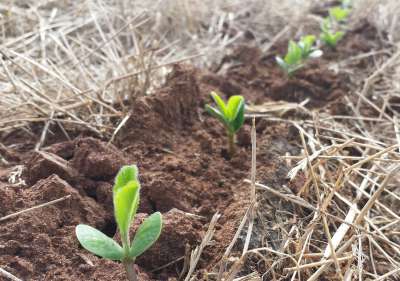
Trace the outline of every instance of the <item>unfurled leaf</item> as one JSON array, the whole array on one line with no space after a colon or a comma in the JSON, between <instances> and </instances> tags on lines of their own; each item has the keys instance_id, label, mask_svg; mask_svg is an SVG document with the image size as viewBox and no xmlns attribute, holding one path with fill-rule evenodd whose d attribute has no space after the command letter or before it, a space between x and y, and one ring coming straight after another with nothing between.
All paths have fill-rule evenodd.
<instances>
[{"instance_id":1,"label":"unfurled leaf","mask_svg":"<svg viewBox=\"0 0 400 281\"><path fill-rule=\"evenodd\" d=\"M139 201L139 197L140 183L137 181L130 181L125 185L121 187L114 192L114 198L113 196L115 217L118 226L121 233L121 237L124 237L128 233L130 224L136 212L138 205Z\"/></svg>"},{"instance_id":2,"label":"unfurled leaf","mask_svg":"<svg viewBox=\"0 0 400 281\"><path fill-rule=\"evenodd\" d=\"M154 213L143 221L136 233L129 252L129 256L132 258L136 258L153 245L155 241L159 238L161 232L162 226L162 217L160 212Z\"/></svg>"},{"instance_id":3,"label":"unfurled leaf","mask_svg":"<svg viewBox=\"0 0 400 281\"><path fill-rule=\"evenodd\" d=\"M121 246L115 241L98 230L88 225L81 224L76 227L76 235L81 245L87 250L94 254L107 259L114 260L123 260L123 250Z\"/></svg>"}]
</instances>

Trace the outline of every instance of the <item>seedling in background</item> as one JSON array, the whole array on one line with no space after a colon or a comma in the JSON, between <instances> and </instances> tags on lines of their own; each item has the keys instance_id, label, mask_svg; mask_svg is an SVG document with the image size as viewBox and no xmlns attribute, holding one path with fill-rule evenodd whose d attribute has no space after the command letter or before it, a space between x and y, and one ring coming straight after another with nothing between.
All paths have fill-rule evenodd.
<instances>
[{"instance_id":1,"label":"seedling in background","mask_svg":"<svg viewBox=\"0 0 400 281\"><path fill-rule=\"evenodd\" d=\"M299 46L301 50L302 58L304 60L312 58L317 58L321 56L324 53L315 46L316 38L314 35L307 35L303 37L302 36L298 43L298 47Z\"/></svg>"},{"instance_id":2,"label":"seedling in background","mask_svg":"<svg viewBox=\"0 0 400 281\"><path fill-rule=\"evenodd\" d=\"M210 105L206 105L205 110L220 121L224 126L227 132L228 140L228 150L231 157L235 154L235 137L238 130L240 129L244 122L244 112L245 102L243 96L235 95L230 97L226 104L219 95L215 92L211 92L211 96L218 108L211 107Z\"/></svg>"},{"instance_id":3,"label":"seedling in background","mask_svg":"<svg viewBox=\"0 0 400 281\"><path fill-rule=\"evenodd\" d=\"M276 60L277 64L284 70L289 77L293 75L293 73L304 66L305 61L311 58L317 58L322 55L322 51L315 47L315 43L316 39L314 35L309 35L302 37L298 43L291 40L288 45L288 49L287 53L283 59L277 55Z\"/></svg>"},{"instance_id":4,"label":"seedling in background","mask_svg":"<svg viewBox=\"0 0 400 281\"><path fill-rule=\"evenodd\" d=\"M321 32L320 39L323 43L332 48L336 48L337 45L340 40L344 37L345 33L346 32L340 31L333 31L332 25L330 20L328 18L323 21L323 22L321 26Z\"/></svg>"},{"instance_id":5,"label":"seedling in background","mask_svg":"<svg viewBox=\"0 0 400 281\"><path fill-rule=\"evenodd\" d=\"M329 15L331 19L337 21L338 23L346 21L350 13L350 10L351 9L338 6L329 9Z\"/></svg>"},{"instance_id":6,"label":"seedling in background","mask_svg":"<svg viewBox=\"0 0 400 281\"><path fill-rule=\"evenodd\" d=\"M136 165L122 167L117 176L114 185L113 192L114 215L120 234L122 243L122 247L114 240L98 230L88 225L81 224L76 227L76 235L81 245L87 250L98 256L111 260L121 261L124 265L127 275L129 281L137 281L137 275L134 266L135 259L149 248L158 238L161 232L162 226L162 215L158 212L154 213L144 220L138 229L132 242L130 241L129 230L131 224L136 214L139 204L139 199L140 183L138 179L138 170Z\"/></svg>"}]
</instances>

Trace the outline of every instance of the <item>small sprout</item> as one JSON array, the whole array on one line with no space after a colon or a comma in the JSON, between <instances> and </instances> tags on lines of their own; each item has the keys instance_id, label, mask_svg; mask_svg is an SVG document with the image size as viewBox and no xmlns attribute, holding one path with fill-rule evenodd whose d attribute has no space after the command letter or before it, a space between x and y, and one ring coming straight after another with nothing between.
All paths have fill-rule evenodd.
<instances>
[{"instance_id":1,"label":"small sprout","mask_svg":"<svg viewBox=\"0 0 400 281\"><path fill-rule=\"evenodd\" d=\"M329 9L329 14L330 18L338 22L342 22L346 21L350 13L350 10L351 9L338 6Z\"/></svg>"},{"instance_id":2,"label":"small sprout","mask_svg":"<svg viewBox=\"0 0 400 281\"><path fill-rule=\"evenodd\" d=\"M335 49L337 45L340 40L344 37L345 33L342 31L333 31L332 29L332 25L329 19L325 19L322 24L321 27L321 31L320 40L325 44L330 47Z\"/></svg>"},{"instance_id":3,"label":"small sprout","mask_svg":"<svg viewBox=\"0 0 400 281\"><path fill-rule=\"evenodd\" d=\"M154 213L144 220L138 229L132 242L130 241L129 232L130 225L134 218L139 205L139 199L140 183L138 179L138 170L136 165L122 167L117 176L114 184L113 191L114 214L121 237L122 247L115 241L98 230L88 225L80 224L76 227L76 236L82 246L87 250L101 257L111 260L120 261L124 264L127 275L129 281L137 281L137 276L133 266L135 259L153 245L160 235L162 227L162 215L158 212Z\"/></svg>"},{"instance_id":4,"label":"small sprout","mask_svg":"<svg viewBox=\"0 0 400 281\"><path fill-rule=\"evenodd\" d=\"M291 40L288 45L288 49L287 53L283 59L277 55L276 60L277 64L286 72L289 77L296 71L304 66L304 61L311 58L316 58L322 56L322 51L314 46L316 39L314 35L308 35L301 38L299 42L297 43Z\"/></svg>"},{"instance_id":5,"label":"small sprout","mask_svg":"<svg viewBox=\"0 0 400 281\"><path fill-rule=\"evenodd\" d=\"M305 60L311 58L316 58L321 57L323 53L322 51L315 47L316 37L313 35L307 35L302 37L298 43L299 48L300 47L302 55L302 59Z\"/></svg>"},{"instance_id":6,"label":"small sprout","mask_svg":"<svg viewBox=\"0 0 400 281\"><path fill-rule=\"evenodd\" d=\"M227 132L228 140L228 150L231 157L235 154L235 138L236 132L240 129L244 122L244 112L245 102L243 96L235 95L230 97L226 104L219 95L215 92L211 92L211 96L218 108L211 107L210 105L206 105L205 108L207 112L219 120L224 126Z\"/></svg>"}]
</instances>

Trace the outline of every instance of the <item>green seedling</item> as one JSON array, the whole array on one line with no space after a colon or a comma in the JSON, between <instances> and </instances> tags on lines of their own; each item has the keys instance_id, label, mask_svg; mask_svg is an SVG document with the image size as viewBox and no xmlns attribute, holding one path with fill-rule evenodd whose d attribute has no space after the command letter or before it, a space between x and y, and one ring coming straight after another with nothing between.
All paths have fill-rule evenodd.
<instances>
[{"instance_id":1,"label":"green seedling","mask_svg":"<svg viewBox=\"0 0 400 281\"><path fill-rule=\"evenodd\" d=\"M331 19L337 21L338 23L346 21L350 13L350 10L351 9L338 6L329 9L329 15Z\"/></svg>"},{"instance_id":2,"label":"green seedling","mask_svg":"<svg viewBox=\"0 0 400 281\"><path fill-rule=\"evenodd\" d=\"M219 120L224 126L227 132L228 140L228 150L231 157L235 154L235 137L238 130L240 129L244 122L244 112L245 102L243 96L235 95L230 97L226 104L221 97L215 92L211 92L211 96L218 108L211 107L209 104L205 106L206 111Z\"/></svg>"},{"instance_id":3,"label":"green seedling","mask_svg":"<svg viewBox=\"0 0 400 281\"><path fill-rule=\"evenodd\" d=\"M322 24L321 27L321 32L320 39L323 43L332 48L336 48L337 45L340 40L344 37L345 33L346 32L340 31L333 31L332 25L329 19L325 19Z\"/></svg>"},{"instance_id":4,"label":"green seedling","mask_svg":"<svg viewBox=\"0 0 400 281\"><path fill-rule=\"evenodd\" d=\"M283 59L277 55L276 60L277 64L286 72L289 77L293 75L293 73L304 66L305 61L311 58L316 58L322 56L322 51L314 46L316 39L314 35L308 35L301 38L299 42L297 43L292 40L289 41L287 53Z\"/></svg>"},{"instance_id":5,"label":"green seedling","mask_svg":"<svg viewBox=\"0 0 400 281\"><path fill-rule=\"evenodd\" d=\"M82 246L87 250L98 256L111 260L120 261L124 264L127 275L129 281L137 281L137 275L134 266L135 259L153 245L160 235L162 227L162 215L158 212L154 213L144 220L138 229L132 242L130 241L129 230L131 224L136 214L139 204L139 199L140 183L138 179L138 170L136 165L122 167L115 180L113 192L114 215L121 238L122 246L112 239L100 231L88 225L80 224L76 227L76 236Z\"/></svg>"},{"instance_id":6,"label":"green seedling","mask_svg":"<svg viewBox=\"0 0 400 281\"><path fill-rule=\"evenodd\" d=\"M311 58L317 58L321 56L323 54L321 50L320 50L314 45L316 41L316 37L313 35L307 35L302 37L298 43L298 47L299 46L301 50L302 58L304 60Z\"/></svg>"}]
</instances>

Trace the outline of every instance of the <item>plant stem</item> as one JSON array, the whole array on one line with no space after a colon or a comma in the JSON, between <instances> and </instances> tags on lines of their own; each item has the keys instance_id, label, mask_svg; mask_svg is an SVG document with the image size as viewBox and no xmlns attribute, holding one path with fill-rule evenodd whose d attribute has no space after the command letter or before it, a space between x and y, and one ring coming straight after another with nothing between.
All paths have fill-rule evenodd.
<instances>
[{"instance_id":1,"label":"plant stem","mask_svg":"<svg viewBox=\"0 0 400 281\"><path fill-rule=\"evenodd\" d=\"M228 131L228 150L230 157L234 157L233 156L235 153L235 134Z\"/></svg>"},{"instance_id":2,"label":"plant stem","mask_svg":"<svg viewBox=\"0 0 400 281\"><path fill-rule=\"evenodd\" d=\"M131 281L137 281L137 275L134 266L134 261L130 259L127 259L123 261L124 266L126 271L128 280Z\"/></svg>"}]
</instances>

